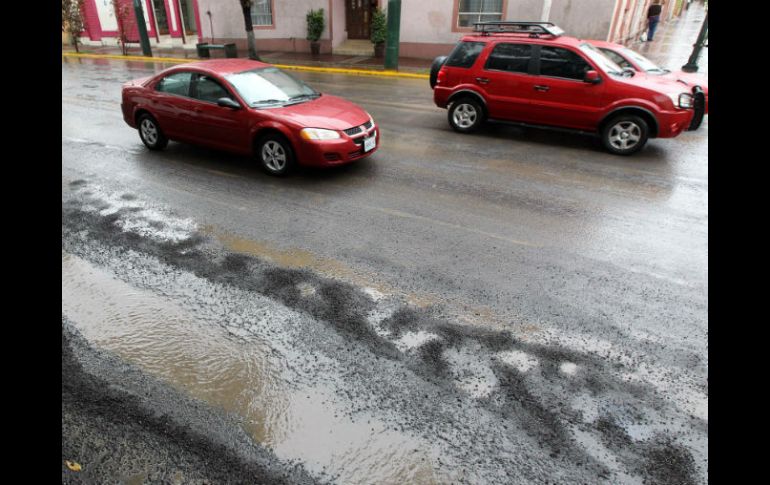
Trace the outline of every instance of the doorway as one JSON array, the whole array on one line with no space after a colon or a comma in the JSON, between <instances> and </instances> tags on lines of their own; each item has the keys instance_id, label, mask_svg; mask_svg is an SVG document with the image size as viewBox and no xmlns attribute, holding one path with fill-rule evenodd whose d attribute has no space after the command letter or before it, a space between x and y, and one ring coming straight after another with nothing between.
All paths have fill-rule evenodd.
<instances>
[{"instance_id":1,"label":"doorway","mask_svg":"<svg viewBox=\"0 0 770 485\"><path fill-rule=\"evenodd\" d=\"M371 16L373 8L377 6L377 0L346 0L346 27L348 39L369 39L371 31L370 27L371 23Z\"/></svg>"},{"instance_id":2,"label":"doorway","mask_svg":"<svg viewBox=\"0 0 770 485\"><path fill-rule=\"evenodd\" d=\"M154 15L156 20L157 28L157 35L168 35L169 33L168 20L165 8L165 3L161 0L153 0L152 3Z\"/></svg>"},{"instance_id":3,"label":"doorway","mask_svg":"<svg viewBox=\"0 0 770 485\"><path fill-rule=\"evenodd\" d=\"M192 36L197 34L197 29L194 11L193 0L179 0L180 9L182 20L182 24L185 36Z\"/></svg>"}]
</instances>

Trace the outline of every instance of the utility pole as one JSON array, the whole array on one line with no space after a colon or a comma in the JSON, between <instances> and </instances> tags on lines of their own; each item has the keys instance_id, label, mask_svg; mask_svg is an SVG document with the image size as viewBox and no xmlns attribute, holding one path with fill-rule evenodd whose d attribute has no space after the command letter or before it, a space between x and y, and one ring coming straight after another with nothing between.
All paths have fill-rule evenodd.
<instances>
[{"instance_id":1,"label":"utility pole","mask_svg":"<svg viewBox=\"0 0 770 485\"><path fill-rule=\"evenodd\" d=\"M698 69L698 60L701 50L705 43L705 39L708 31L708 12L706 16L698 37L695 44L691 55L687 63L681 67L684 72L696 72Z\"/></svg>"},{"instance_id":2,"label":"utility pole","mask_svg":"<svg viewBox=\"0 0 770 485\"><path fill-rule=\"evenodd\" d=\"M388 69L398 69L400 25L401 0L388 0L387 17L387 39L384 68Z\"/></svg>"},{"instance_id":3,"label":"utility pole","mask_svg":"<svg viewBox=\"0 0 770 485\"><path fill-rule=\"evenodd\" d=\"M142 7L141 0L133 0L134 9L137 22L137 26L141 45L144 56L152 57L152 53L151 49Z\"/></svg>"}]
</instances>

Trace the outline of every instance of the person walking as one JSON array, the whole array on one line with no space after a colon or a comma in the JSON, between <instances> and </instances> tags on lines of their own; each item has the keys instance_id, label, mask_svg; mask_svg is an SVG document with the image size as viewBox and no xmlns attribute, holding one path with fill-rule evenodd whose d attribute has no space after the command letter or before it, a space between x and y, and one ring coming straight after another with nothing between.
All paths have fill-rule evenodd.
<instances>
[{"instance_id":1,"label":"person walking","mask_svg":"<svg viewBox=\"0 0 770 485\"><path fill-rule=\"evenodd\" d=\"M659 23L662 10L662 0L653 0L653 2L648 9L647 17L648 23L648 32L646 41L649 42L653 41L654 34L658 24Z\"/></svg>"}]
</instances>

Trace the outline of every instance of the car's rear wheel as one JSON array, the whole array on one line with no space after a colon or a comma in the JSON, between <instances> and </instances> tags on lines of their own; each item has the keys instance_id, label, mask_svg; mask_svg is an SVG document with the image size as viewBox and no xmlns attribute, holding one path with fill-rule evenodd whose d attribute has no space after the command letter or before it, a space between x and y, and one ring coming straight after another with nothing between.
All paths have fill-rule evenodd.
<instances>
[{"instance_id":1,"label":"car's rear wheel","mask_svg":"<svg viewBox=\"0 0 770 485\"><path fill-rule=\"evenodd\" d=\"M475 131L483 123L485 115L483 108L479 102L470 97L463 97L452 103L448 111L448 120L453 129L462 133L469 133Z\"/></svg>"},{"instance_id":2,"label":"car's rear wheel","mask_svg":"<svg viewBox=\"0 0 770 485\"><path fill-rule=\"evenodd\" d=\"M295 157L291 145L286 138L278 134L269 134L260 138L256 145L256 155L264 170L271 175L282 176L287 175L294 168L295 162Z\"/></svg>"},{"instance_id":3,"label":"car's rear wheel","mask_svg":"<svg viewBox=\"0 0 770 485\"><path fill-rule=\"evenodd\" d=\"M142 114L138 120L138 129L141 140L150 150L162 150L168 145L168 138L163 133L154 117L148 114Z\"/></svg>"},{"instance_id":4,"label":"car's rear wheel","mask_svg":"<svg viewBox=\"0 0 770 485\"><path fill-rule=\"evenodd\" d=\"M601 134L602 142L606 149L612 153L620 155L630 155L638 151L646 144L649 134L649 128L645 120L638 116L632 115L619 115L610 120L605 124Z\"/></svg>"}]
</instances>

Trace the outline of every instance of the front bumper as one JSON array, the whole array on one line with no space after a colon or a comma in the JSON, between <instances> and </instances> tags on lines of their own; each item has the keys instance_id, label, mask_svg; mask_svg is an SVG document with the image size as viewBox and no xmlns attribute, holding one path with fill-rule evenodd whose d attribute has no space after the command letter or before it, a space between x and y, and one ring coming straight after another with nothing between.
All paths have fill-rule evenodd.
<instances>
[{"instance_id":1,"label":"front bumper","mask_svg":"<svg viewBox=\"0 0 770 485\"><path fill-rule=\"evenodd\" d=\"M378 125L374 124L369 130L352 137L342 134L340 139L326 140L307 140L299 138L295 144L297 152L299 165L325 167L347 164L368 157L377 151L380 145L380 131ZM368 151L364 151L364 139L375 135L375 147Z\"/></svg>"},{"instance_id":2,"label":"front bumper","mask_svg":"<svg viewBox=\"0 0 770 485\"><path fill-rule=\"evenodd\" d=\"M694 113L693 109L686 109L688 110L667 111L659 112L658 119L659 124L657 138L667 138L676 137L690 126Z\"/></svg>"}]
</instances>

